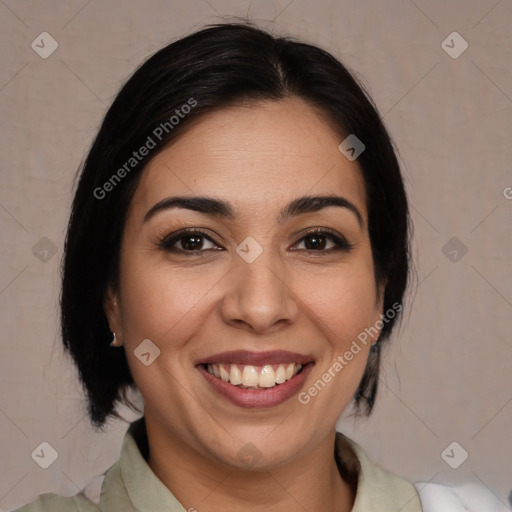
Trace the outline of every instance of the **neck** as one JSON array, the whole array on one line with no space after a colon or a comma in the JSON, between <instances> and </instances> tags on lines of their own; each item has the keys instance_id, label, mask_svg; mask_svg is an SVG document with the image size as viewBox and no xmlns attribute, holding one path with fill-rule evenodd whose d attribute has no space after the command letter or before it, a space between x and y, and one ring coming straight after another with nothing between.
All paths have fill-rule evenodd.
<instances>
[{"instance_id":1,"label":"neck","mask_svg":"<svg viewBox=\"0 0 512 512\"><path fill-rule=\"evenodd\" d=\"M334 456L335 430L318 444L312 447L299 459L268 470L247 470L231 467L200 454L195 450L183 444L177 443L157 425L149 424L148 429L149 457L148 463L153 472L174 495L187 510L202 512L217 512L223 510L244 510L254 512L282 512L310 510L321 510L325 512L349 512L352 508L355 497L354 489L341 477Z\"/></svg>"}]
</instances>

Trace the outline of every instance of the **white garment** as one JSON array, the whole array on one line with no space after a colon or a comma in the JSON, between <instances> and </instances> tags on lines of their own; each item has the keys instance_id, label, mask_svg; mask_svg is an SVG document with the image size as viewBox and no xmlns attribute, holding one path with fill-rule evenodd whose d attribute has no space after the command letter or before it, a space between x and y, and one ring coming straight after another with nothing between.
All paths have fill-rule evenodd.
<instances>
[{"instance_id":1,"label":"white garment","mask_svg":"<svg viewBox=\"0 0 512 512\"><path fill-rule=\"evenodd\" d=\"M496 496L484 486L473 483L468 483L458 486L448 486L439 484L427 483L415 483L424 512L510 512L512 509L508 507Z\"/></svg>"}]
</instances>

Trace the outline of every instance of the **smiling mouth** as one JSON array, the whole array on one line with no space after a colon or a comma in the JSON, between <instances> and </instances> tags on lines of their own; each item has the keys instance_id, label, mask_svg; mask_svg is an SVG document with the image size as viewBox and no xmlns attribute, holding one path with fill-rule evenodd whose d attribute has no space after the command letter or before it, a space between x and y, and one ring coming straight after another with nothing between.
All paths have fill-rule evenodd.
<instances>
[{"instance_id":1,"label":"smiling mouth","mask_svg":"<svg viewBox=\"0 0 512 512\"><path fill-rule=\"evenodd\" d=\"M292 363L268 364L260 366L238 364L220 363L214 364L203 364L203 367L211 374L217 378L238 388L247 389L268 389L273 388L290 380L302 371L304 366L300 363Z\"/></svg>"}]
</instances>

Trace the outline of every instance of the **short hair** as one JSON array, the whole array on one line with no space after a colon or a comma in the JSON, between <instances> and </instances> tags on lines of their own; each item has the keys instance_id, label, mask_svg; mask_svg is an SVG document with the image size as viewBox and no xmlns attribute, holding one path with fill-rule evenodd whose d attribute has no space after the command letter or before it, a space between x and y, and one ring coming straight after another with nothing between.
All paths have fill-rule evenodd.
<instances>
[{"instance_id":1,"label":"short hair","mask_svg":"<svg viewBox=\"0 0 512 512\"><path fill-rule=\"evenodd\" d=\"M409 266L409 216L406 195L394 147L374 104L365 89L335 57L322 49L289 37L278 37L251 24L236 22L210 25L168 45L147 59L124 84L106 114L80 172L70 215L63 256L61 302L61 331L63 343L75 362L88 402L87 410L92 424L98 429L102 428L109 416L123 419L114 408L121 402L138 411L127 397L128 388L137 389L128 366L125 351L110 348L111 334L103 307L107 285L118 288L120 251L127 210L146 164L190 125L204 114L242 103L299 97L321 112L342 138L354 133L366 147L357 159L366 188L369 234L374 264L376 282L384 285L383 311L401 305L408 280ZM377 393L382 344L387 340L399 316L398 312L383 324L377 348L370 351L368 362L358 388L353 398L358 412L363 404L366 415L371 413ZM150 136L156 148L135 159L133 152L148 143Z\"/></svg>"}]
</instances>

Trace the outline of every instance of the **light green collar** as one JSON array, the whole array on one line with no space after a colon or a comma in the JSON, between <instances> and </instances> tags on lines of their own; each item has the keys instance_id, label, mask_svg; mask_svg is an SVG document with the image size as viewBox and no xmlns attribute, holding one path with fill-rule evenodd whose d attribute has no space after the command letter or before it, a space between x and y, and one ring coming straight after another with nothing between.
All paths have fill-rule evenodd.
<instances>
[{"instance_id":1,"label":"light green collar","mask_svg":"<svg viewBox=\"0 0 512 512\"><path fill-rule=\"evenodd\" d=\"M337 432L336 437L336 449L346 457L347 453L346 446L350 444L360 465L357 493L352 512L422 512L422 508L418 494L414 485L406 480L378 466L371 461L359 445L341 433Z\"/></svg>"},{"instance_id":2,"label":"light green collar","mask_svg":"<svg viewBox=\"0 0 512 512\"><path fill-rule=\"evenodd\" d=\"M152 471L140 450L135 437L142 439L135 434L137 431L145 436L144 417L131 424L124 438L119 459L107 472L102 487L99 508L103 511L118 510L144 512L187 512L171 492ZM413 484L379 467L371 462L359 445L337 431L336 438L336 449L341 460L347 461L348 466L358 468L358 481L356 498L352 512L421 512L422 510L418 495ZM147 442L147 437L141 441Z\"/></svg>"}]
</instances>

